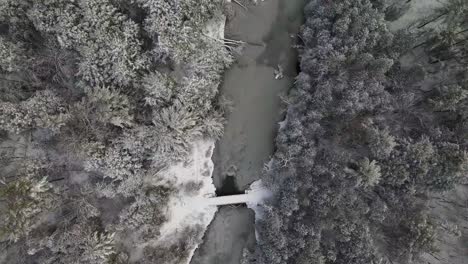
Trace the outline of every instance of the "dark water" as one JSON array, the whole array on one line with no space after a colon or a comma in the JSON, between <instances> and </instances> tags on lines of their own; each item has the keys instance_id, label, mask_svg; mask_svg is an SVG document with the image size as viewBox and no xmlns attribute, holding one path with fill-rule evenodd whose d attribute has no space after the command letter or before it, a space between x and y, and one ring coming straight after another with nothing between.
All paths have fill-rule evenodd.
<instances>
[{"instance_id":1,"label":"dark water","mask_svg":"<svg viewBox=\"0 0 468 264\"><path fill-rule=\"evenodd\" d=\"M297 42L297 33L302 22L302 12L305 0L271 0L259 1L257 6L251 4L250 0L240 0L249 7L247 11L234 4L235 16L226 26L226 37L256 44L246 46L234 65L226 72L220 93L234 103L234 109L228 116L224 135L217 143L213 154L214 167L213 180L216 187L218 196L240 194L254 181L260 178L263 166L274 152L274 139L285 108L279 96L286 95L293 84L297 71L297 53L292 47ZM252 210L243 206L222 206L205 233L204 241L195 252L191 264L239 264L242 258L243 249L253 250L255 246L255 218ZM279 64L283 68L285 77L279 81L274 78L274 72Z\"/></svg>"},{"instance_id":2,"label":"dark water","mask_svg":"<svg viewBox=\"0 0 468 264\"><path fill-rule=\"evenodd\" d=\"M244 191L241 191L237 185L236 181L234 176L228 176L223 179L223 181L221 187L216 190L216 195L218 196L235 195L240 194L244 194Z\"/></svg>"},{"instance_id":3,"label":"dark water","mask_svg":"<svg viewBox=\"0 0 468 264\"><path fill-rule=\"evenodd\" d=\"M274 141L285 107L279 96L286 95L292 86L297 73L297 53L293 46L298 42L297 33L302 22L302 13L304 0L265 0L256 6L248 5L249 1L242 1L249 6L248 12L234 4L236 11L234 17L228 24L226 28L226 36L230 38L256 44L257 45L247 45L230 69L226 71L223 84L220 88L220 94L232 101L234 108L227 118L227 123L223 137L217 143L213 154L214 168L214 183L217 188L221 188L226 177L233 175L240 190L244 190L254 181L260 178L264 164L269 160L274 150ZM278 80L274 79L274 73L279 64L284 69L285 78ZM235 167L235 173L231 172Z\"/></svg>"}]
</instances>

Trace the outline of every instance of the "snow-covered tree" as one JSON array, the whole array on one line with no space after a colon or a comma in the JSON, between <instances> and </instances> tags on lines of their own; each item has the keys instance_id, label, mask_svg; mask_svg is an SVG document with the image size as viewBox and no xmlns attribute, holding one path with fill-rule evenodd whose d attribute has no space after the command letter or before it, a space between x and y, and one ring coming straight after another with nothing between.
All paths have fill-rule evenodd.
<instances>
[{"instance_id":1,"label":"snow-covered tree","mask_svg":"<svg viewBox=\"0 0 468 264\"><path fill-rule=\"evenodd\" d=\"M122 1L118 0L74 0L20 1L0 0L0 107L1 144L21 146L21 158L38 155L51 162L50 179L19 177L11 182L10 173L18 169L18 161L5 160L6 180L0 184L1 194L10 195L8 201L27 201L9 216L0 225L12 243L4 243L8 260L13 259L14 252L21 252L23 257L12 262L69 263L124 263L129 261L131 246L121 242L121 235L134 232L140 245L159 237L159 228L166 220L165 210L174 187L153 181L158 171L186 158L193 141L204 137L219 138L223 131L223 110L215 103L223 71L233 61L224 39L207 35L207 27L216 17L222 27L222 0L183 1L147 0ZM186 257L188 252L184 245L193 246L194 228L186 240L180 243L180 256L164 255L142 256L141 263L152 262L161 256L172 262ZM45 182L49 188L31 198L30 191ZM48 210L52 188L57 192L53 210ZM7 204L1 199L0 210Z\"/></svg>"},{"instance_id":2,"label":"snow-covered tree","mask_svg":"<svg viewBox=\"0 0 468 264\"><path fill-rule=\"evenodd\" d=\"M87 112L88 118L93 118L96 122L113 125L119 127L131 126L133 123L132 106L128 97L120 92L118 90L103 86L100 86L92 88L85 88L86 96L80 103L82 110Z\"/></svg>"},{"instance_id":3,"label":"snow-covered tree","mask_svg":"<svg viewBox=\"0 0 468 264\"><path fill-rule=\"evenodd\" d=\"M144 77L142 85L144 89L146 94L145 98L145 102L149 105L153 107L166 107L172 102L173 98L177 93L177 84L175 80L168 75L155 71Z\"/></svg>"},{"instance_id":4,"label":"snow-covered tree","mask_svg":"<svg viewBox=\"0 0 468 264\"><path fill-rule=\"evenodd\" d=\"M61 127L63 127L70 117L62 99L50 90L37 91L32 97L18 104L7 102L0 102L0 127L9 132L18 134L28 130L39 128L45 128L50 130L55 133L59 131Z\"/></svg>"},{"instance_id":5,"label":"snow-covered tree","mask_svg":"<svg viewBox=\"0 0 468 264\"><path fill-rule=\"evenodd\" d=\"M381 171L380 167L375 160L370 161L367 157L359 162L359 180L360 184L366 187L372 187L376 185L377 185L380 180L381 175Z\"/></svg>"},{"instance_id":6,"label":"snow-covered tree","mask_svg":"<svg viewBox=\"0 0 468 264\"><path fill-rule=\"evenodd\" d=\"M164 212L164 206L167 202L170 194L172 192L171 188L162 186L160 187L148 187L140 195L136 197L136 200L119 213L119 222L115 227L117 230L124 231L138 232L140 239L153 239L157 237L159 233L159 229L166 219L166 216Z\"/></svg>"},{"instance_id":7,"label":"snow-covered tree","mask_svg":"<svg viewBox=\"0 0 468 264\"><path fill-rule=\"evenodd\" d=\"M5 37L0 37L0 70L10 73L19 71L25 68L26 65L23 65L26 63L25 52L23 48L21 47L20 43L15 43L4 38Z\"/></svg>"},{"instance_id":8,"label":"snow-covered tree","mask_svg":"<svg viewBox=\"0 0 468 264\"><path fill-rule=\"evenodd\" d=\"M369 143L370 150L373 157L377 158L381 158L381 159L389 157L396 145L395 139L390 133L387 128L383 130L376 128L370 127L367 131L367 135Z\"/></svg>"},{"instance_id":9,"label":"snow-covered tree","mask_svg":"<svg viewBox=\"0 0 468 264\"><path fill-rule=\"evenodd\" d=\"M78 66L78 75L92 85L113 85L117 86L128 85L138 76L138 72L146 67L146 59L141 50L141 43L138 37L139 31L139 26L117 10L110 1L84 0L73 2L61 0L54 0L45 2L36 2L28 13L28 17L38 29L46 33L55 35L62 48L76 50L81 56Z\"/></svg>"},{"instance_id":10,"label":"snow-covered tree","mask_svg":"<svg viewBox=\"0 0 468 264\"><path fill-rule=\"evenodd\" d=\"M96 222L97 221L89 220L85 222L73 223L66 228L62 227L57 229L47 240L45 247L48 250L53 253L47 258L46 256L47 261L51 261L62 264L69 263L88 263L107 264L116 252L116 247L115 234L101 229Z\"/></svg>"},{"instance_id":11,"label":"snow-covered tree","mask_svg":"<svg viewBox=\"0 0 468 264\"><path fill-rule=\"evenodd\" d=\"M28 235L37 225L39 221L39 217L41 213L46 213L52 206L53 192L45 174L45 166L40 162L26 160L14 180L4 180L0 181L0 209L2 216L2 222L0 225L0 238L3 240L8 240L12 242L16 242L20 239Z\"/></svg>"}]
</instances>

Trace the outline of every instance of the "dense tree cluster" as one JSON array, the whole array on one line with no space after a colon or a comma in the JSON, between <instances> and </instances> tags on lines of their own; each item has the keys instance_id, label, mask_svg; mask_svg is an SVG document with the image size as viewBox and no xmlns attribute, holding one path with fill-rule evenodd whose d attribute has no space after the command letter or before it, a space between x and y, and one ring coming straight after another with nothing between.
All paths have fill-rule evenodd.
<instances>
[{"instance_id":1,"label":"dense tree cluster","mask_svg":"<svg viewBox=\"0 0 468 264\"><path fill-rule=\"evenodd\" d=\"M167 220L165 214L168 198L177 186L148 184L148 180L157 176L159 171L175 161L184 160L194 139L219 137L223 131L223 111L215 102L222 71L232 60L220 37L210 35L206 28L210 22L222 16L223 0L189 0L185 1L143 0L124 1L116 0L57 0L33 1L2 0L0 4L0 158L2 169L0 184L0 263L129 263L171 263L187 256L188 247L180 246L170 255L160 255L149 241L158 239L160 226ZM186 231L188 240L202 231L197 227ZM134 247L139 247L143 255L132 256Z\"/></svg>"},{"instance_id":2,"label":"dense tree cluster","mask_svg":"<svg viewBox=\"0 0 468 264\"><path fill-rule=\"evenodd\" d=\"M426 203L429 194L452 190L456 184L465 182L468 172L467 133L468 115L466 60L468 53L466 38L468 22L468 2L455 0L448 2L432 16L409 28L391 32L386 25L405 9L397 6L409 1L361 0L310 0L305 9L306 21L302 29L300 55L301 72L291 93L285 123L281 128L276 140L277 150L265 173L264 180L275 192L274 198L264 207L265 217L256 224L260 239L256 253L247 259L252 263L325 263L329 264L396 263L412 263L424 252L434 252L438 225L429 215ZM439 27L430 27L430 23L439 23Z\"/></svg>"}]
</instances>

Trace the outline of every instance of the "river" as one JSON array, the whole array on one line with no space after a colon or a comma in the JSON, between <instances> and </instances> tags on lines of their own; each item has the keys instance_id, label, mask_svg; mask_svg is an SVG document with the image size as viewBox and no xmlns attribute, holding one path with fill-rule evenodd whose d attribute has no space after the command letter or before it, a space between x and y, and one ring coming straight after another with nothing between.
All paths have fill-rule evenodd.
<instances>
[{"instance_id":1,"label":"river","mask_svg":"<svg viewBox=\"0 0 468 264\"><path fill-rule=\"evenodd\" d=\"M220 93L234 104L233 112L229 113L223 137L217 142L213 158L215 164L213 178L218 196L241 193L254 181L260 178L263 166L274 152L274 140L278 126L284 115L284 106L279 95L286 95L293 84L297 71L297 53L293 48L300 26L303 22L303 0L266 0L255 5L248 0L241 1L249 10L231 2L233 12L226 25L226 38L241 40L247 43L241 54L236 57L236 63L226 71ZM192 264L239 264L244 248L253 249L255 245L254 212L244 206L226 206L221 208L208 228L203 242L192 258ZM283 70L284 78L275 79L275 72L279 65Z\"/></svg>"}]
</instances>

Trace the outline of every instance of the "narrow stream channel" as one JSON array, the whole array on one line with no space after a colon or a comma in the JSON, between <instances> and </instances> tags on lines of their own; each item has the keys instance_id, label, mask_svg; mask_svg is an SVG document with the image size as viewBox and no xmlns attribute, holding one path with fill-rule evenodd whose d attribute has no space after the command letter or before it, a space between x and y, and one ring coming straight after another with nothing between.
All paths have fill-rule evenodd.
<instances>
[{"instance_id":1,"label":"narrow stream channel","mask_svg":"<svg viewBox=\"0 0 468 264\"><path fill-rule=\"evenodd\" d=\"M296 75L297 53L292 47L296 40L298 31L303 19L302 13L305 0L258 0L258 5L253 5L250 0L241 1L249 10L232 3L233 13L226 26L226 37L248 43L234 65L225 73L224 82L220 90L221 94L233 102L234 108L228 117L225 133L221 140L217 143L213 157L214 167L213 179L219 196L243 193L250 183L260 178L264 162L268 161L274 150L274 140L278 126L283 116L284 107L279 95L286 95L293 84ZM240 264L243 248L252 249L255 245L254 215L253 211L244 206L225 206L220 209L205 234L204 241L197 250L192 259L192 264ZM279 66L283 68L284 78L275 80L275 71Z\"/></svg>"}]
</instances>

